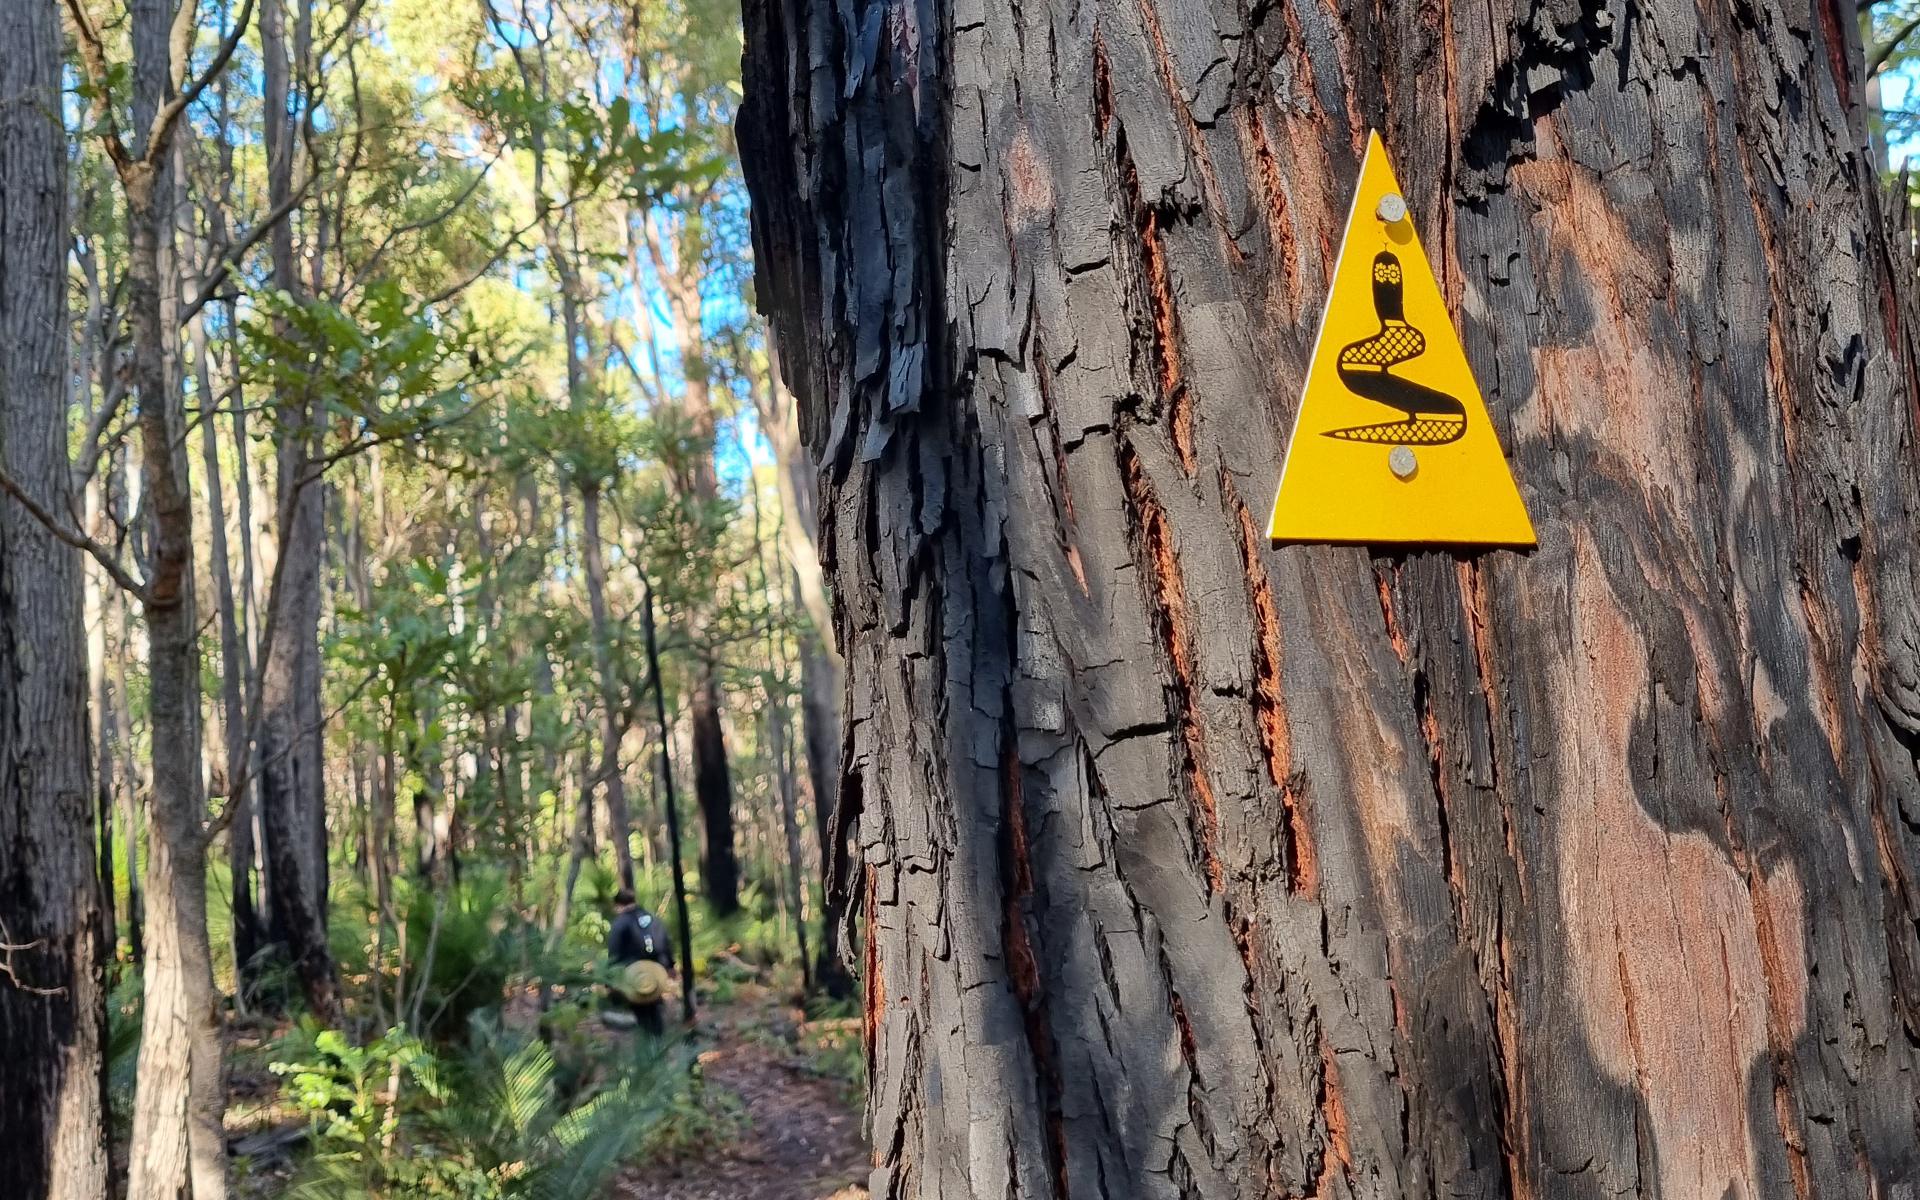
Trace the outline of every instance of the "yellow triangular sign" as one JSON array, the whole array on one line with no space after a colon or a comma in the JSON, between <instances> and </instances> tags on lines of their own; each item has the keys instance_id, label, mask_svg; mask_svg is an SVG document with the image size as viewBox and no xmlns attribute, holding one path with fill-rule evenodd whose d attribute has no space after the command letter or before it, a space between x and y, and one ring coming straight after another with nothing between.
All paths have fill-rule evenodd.
<instances>
[{"instance_id":1,"label":"yellow triangular sign","mask_svg":"<svg viewBox=\"0 0 1920 1200\"><path fill-rule=\"evenodd\" d=\"M1368 146L1285 462L1270 526L1275 541L1536 545L1534 531L1423 249L1415 233L1382 142L1373 133Z\"/></svg>"}]
</instances>

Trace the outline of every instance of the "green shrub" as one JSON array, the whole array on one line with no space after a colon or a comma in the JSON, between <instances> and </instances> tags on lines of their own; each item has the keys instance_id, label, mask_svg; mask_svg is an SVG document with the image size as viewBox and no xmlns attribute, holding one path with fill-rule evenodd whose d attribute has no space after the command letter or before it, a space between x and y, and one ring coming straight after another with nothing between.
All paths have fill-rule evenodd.
<instances>
[{"instance_id":1,"label":"green shrub","mask_svg":"<svg viewBox=\"0 0 1920 1200\"><path fill-rule=\"evenodd\" d=\"M689 1052L677 1046L645 1062L627 1061L616 1070L579 1072L572 1087L547 1046L535 1039L502 1035L480 1040L465 1055L447 1056L397 1029L365 1046L356 1046L333 1030L313 1032L302 1060L276 1063L273 1069L285 1079L283 1098L312 1122L314 1149L292 1195L307 1200L367 1197L383 1200L573 1200L598 1194L620 1163L658 1137L697 1139L709 1136L711 1126L685 1133L661 1133L687 1108ZM606 1083L584 1082L605 1074Z\"/></svg>"},{"instance_id":2,"label":"green shrub","mask_svg":"<svg viewBox=\"0 0 1920 1200\"><path fill-rule=\"evenodd\" d=\"M406 923L408 1023L443 1041L464 1033L473 1014L500 1001L514 956L512 952L524 940L525 930L504 908L502 879L497 872L468 871L458 886L435 889L410 883L400 888L398 902Z\"/></svg>"}]
</instances>

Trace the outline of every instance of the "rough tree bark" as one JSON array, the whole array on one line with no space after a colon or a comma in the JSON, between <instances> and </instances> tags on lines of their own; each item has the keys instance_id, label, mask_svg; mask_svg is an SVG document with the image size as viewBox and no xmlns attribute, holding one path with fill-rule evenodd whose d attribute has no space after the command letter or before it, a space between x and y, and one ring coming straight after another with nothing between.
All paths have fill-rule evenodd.
<instances>
[{"instance_id":1,"label":"rough tree bark","mask_svg":"<svg viewBox=\"0 0 1920 1200\"><path fill-rule=\"evenodd\" d=\"M266 897L272 935L284 945L310 1009L323 1021L332 1021L340 999L327 933L327 859L321 722L319 628L321 591L320 568L325 536L322 486L311 478L319 444L318 398L307 388L277 397L277 551L284 560L274 572L278 611L262 675L258 794L269 869ZM280 212L292 197L295 142L287 110L292 94L284 0L262 0L260 11L269 210ZM274 286L297 300L304 293L290 220L279 220L268 234ZM301 31L310 20L310 5L303 0L298 14Z\"/></svg>"},{"instance_id":2,"label":"rough tree bark","mask_svg":"<svg viewBox=\"0 0 1920 1200\"><path fill-rule=\"evenodd\" d=\"M0 1089L0 1155L8 1189L24 1196L85 1200L106 1194L107 1164L103 1058L105 941L95 856L81 565L78 555L19 505L0 501L0 1062L7 1082ZM0 8L0 467L51 512L69 513L66 136L62 118L60 22L51 2Z\"/></svg>"},{"instance_id":3,"label":"rough tree bark","mask_svg":"<svg viewBox=\"0 0 1920 1200\"><path fill-rule=\"evenodd\" d=\"M1913 253L1889 237L1855 102L1860 66L1847 4L1184 4L1165 0L747 0L747 98L742 120L760 283L823 481L823 541L850 678L842 816L856 823L859 865L839 873L863 910L875 1196L1868 1197L1919 1187L1920 629ZM1468 555L1265 545L1260 534L1368 125L1383 130L1541 535L1537 553Z\"/></svg>"}]
</instances>

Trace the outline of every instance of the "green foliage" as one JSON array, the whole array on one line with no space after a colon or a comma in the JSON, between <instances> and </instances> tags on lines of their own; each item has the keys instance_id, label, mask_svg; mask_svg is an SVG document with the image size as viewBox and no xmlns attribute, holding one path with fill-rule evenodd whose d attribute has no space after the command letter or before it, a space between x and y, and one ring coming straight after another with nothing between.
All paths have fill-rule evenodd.
<instances>
[{"instance_id":1,"label":"green foliage","mask_svg":"<svg viewBox=\"0 0 1920 1200\"><path fill-rule=\"evenodd\" d=\"M499 873L468 871L457 887L429 888L411 881L401 886L399 904L405 915L408 947L416 957L411 973L423 980L415 992L413 1007L426 1033L444 1039L465 1031L471 1014L499 1002L508 974L508 957L502 953L508 940L508 921L502 906L503 886Z\"/></svg>"},{"instance_id":2,"label":"green foliage","mask_svg":"<svg viewBox=\"0 0 1920 1200\"><path fill-rule=\"evenodd\" d=\"M503 70L492 78L469 80L455 90L462 103L517 146L539 149L555 159L572 197L591 195L610 183L627 199L644 203L686 186L709 186L728 170L729 162L708 140L702 127L675 126L644 131L637 126L631 101L621 95L602 108L583 95L544 98Z\"/></svg>"},{"instance_id":3,"label":"green foliage","mask_svg":"<svg viewBox=\"0 0 1920 1200\"><path fill-rule=\"evenodd\" d=\"M1884 0L1880 3L1858 5L1865 64L1870 81L1868 114L1879 142L1894 151L1895 160L1905 159L1906 150L1920 128L1920 105L1916 105L1915 84L1915 64L1920 58L1920 0Z\"/></svg>"},{"instance_id":4,"label":"green foliage","mask_svg":"<svg viewBox=\"0 0 1920 1200\"><path fill-rule=\"evenodd\" d=\"M653 1138L690 1136L673 1130L678 1120L698 1129L709 1124L685 1079L691 1055L677 1046L644 1061L604 1062L569 1087L553 1055L541 1041L496 1033L462 1055L445 1057L409 1035L395 1030L362 1047L329 1030L312 1034L307 1054L272 1068L286 1080L282 1097L311 1121L316 1148L292 1194L309 1200L357 1196L399 1199L455 1197L465 1200L570 1200L597 1194L620 1162Z\"/></svg>"},{"instance_id":5,"label":"green foliage","mask_svg":"<svg viewBox=\"0 0 1920 1200\"><path fill-rule=\"evenodd\" d=\"M473 391L510 370L517 356L502 353L499 331L483 329L464 312L445 317L412 301L397 282L382 279L368 286L352 309L328 300L297 300L283 291L255 292L243 330L243 372L250 380L268 386L284 406L302 401L316 407L345 433L346 444L330 452L336 457L364 445L399 442L419 445L427 433L468 413Z\"/></svg>"},{"instance_id":6,"label":"green foliage","mask_svg":"<svg viewBox=\"0 0 1920 1200\"><path fill-rule=\"evenodd\" d=\"M397 1092L403 1071L432 1100L446 1099L434 1059L417 1038L395 1029L368 1046L355 1046L336 1030L316 1028L309 1020L301 1029L311 1041L311 1052L304 1061L271 1063L270 1071L287 1079L283 1098L314 1123L314 1134L339 1154L341 1145L363 1149L391 1138L398 1127L400 1111Z\"/></svg>"},{"instance_id":7,"label":"green foliage","mask_svg":"<svg viewBox=\"0 0 1920 1200\"><path fill-rule=\"evenodd\" d=\"M800 1050L811 1070L836 1084L851 1109L864 1105L868 1078L868 1065L857 1013L850 1009L839 1016L818 1018L815 1025L800 1035Z\"/></svg>"},{"instance_id":8,"label":"green foliage","mask_svg":"<svg viewBox=\"0 0 1920 1200\"><path fill-rule=\"evenodd\" d=\"M670 1081L663 1102L667 1116L648 1130L638 1149L639 1156L652 1161L684 1161L713 1153L714 1148L739 1138L745 1131L749 1121L739 1096L708 1083L696 1070L677 1075Z\"/></svg>"},{"instance_id":9,"label":"green foliage","mask_svg":"<svg viewBox=\"0 0 1920 1200\"><path fill-rule=\"evenodd\" d=\"M107 1095L110 1123L117 1137L125 1137L131 1130L138 1055L141 1037L142 1003L141 977L133 971L125 971L110 990L107 1012L107 1037L104 1053L107 1070Z\"/></svg>"}]
</instances>

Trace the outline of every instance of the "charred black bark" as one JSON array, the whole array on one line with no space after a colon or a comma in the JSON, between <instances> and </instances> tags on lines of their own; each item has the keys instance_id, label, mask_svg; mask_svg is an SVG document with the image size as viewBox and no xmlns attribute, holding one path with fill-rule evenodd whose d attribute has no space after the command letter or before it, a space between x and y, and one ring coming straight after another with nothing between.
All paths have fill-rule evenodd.
<instances>
[{"instance_id":1,"label":"charred black bark","mask_svg":"<svg viewBox=\"0 0 1920 1200\"><path fill-rule=\"evenodd\" d=\"M815 635L811 633L801 638L801 711L803 740L806 752L808 789L813 798L819 857L819 878L825 905L820 942L815 960L814 978L821 990L834 999L847 999L854 994L855 981L844 960L840 932L843 916L835 907L830 880L835 857L839 764L838 753L840 732L838 697L823 690L819 681L824 676L837 677Z\"/></svg>"},{"instance_id":2,"label":"charred black bark","mask_svg":"<svg viewBox=\"0 0 1920 1200\"><path fill-rule=\"evenodd\" d=\"M724 917L739 911L739 870L735 845L731 776L719 708L718 681L709 673L696 687L689 707L696 800L702 819L702 848L701 875L702 889L716 916Z\"/></svg>"},{"instance_id":3,"label":"charred black bark","mask_svg":"<svg viewBox=\"0 0 1920 1200\"><path fill-rule=\"evenodd\" d=\"M821 479L821 542L849 675L845 777L864 918L875 1196L1831 1196L1920 1186L1917 1057L1920 689L1915 267L1906 234L1890 237L1853 98L1860 69L1844 5L1371 5L749 0L741 144L753 201L758 287ZM1382 130L1541 535L1538 553L1471 556L1265 545L1259 537L1369 126Z\"/></svg>"}]
</instances>

